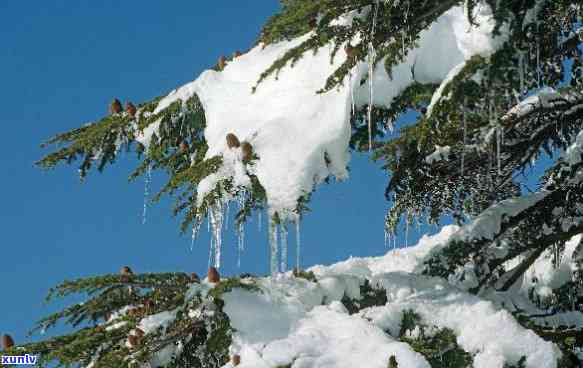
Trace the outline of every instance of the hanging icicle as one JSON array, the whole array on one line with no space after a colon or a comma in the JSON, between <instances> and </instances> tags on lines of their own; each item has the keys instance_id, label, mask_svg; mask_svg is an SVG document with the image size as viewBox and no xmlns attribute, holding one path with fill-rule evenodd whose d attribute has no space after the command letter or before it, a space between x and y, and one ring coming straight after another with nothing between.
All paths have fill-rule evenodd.
<instances>
[{"instance_id":1,"label":"hanging icicle","mask_svg":"<svg viewBox=\"0 0 583 368\"><path fill-rule=\"evenodd\" d=\"M194 246L200 230L200 228L202 224L202 219L200 215L197 215L193 222L192 229L190 250L193 251Z\"/></svg>"},{"instance_id":2,"label":"hanging icicle","mask_svg":"<svg viewBox=\"0 0 583 368\"><path fill-rule=\"evenodd\" d=\"M462 144L461 165L461 169L460 169L462 181L462 185L463 185L463 181L465 166L465 155L466 145L467 135L466 116L465 109L467 101L464 98L464 104L462 108L462 119L463 139Z\"/></svg>"},{"instance_id":3,"label":"hanging icicle","mask_svg":"<svg viewBox=\"0 0 583 368\"><path fill-rule=\"evenodd\" d=\"M349 84L351 99L351 117L354 117L356 114L356 106L354 94L354 88L352 80L353 76L352 77L352 72L350 72L349 77Z\"/></svg>"},{"instance_id":4,"label":"hanging icicle","mask_svg":"<svg viewBox=\"0 0 583 368\"><path fill-rule=\"evenodd\" d=\"M407 216L405 220L405 245L406 249L408 247L409 229L409 218L410 214L411 213L407 212Z\"/></svg>"},{"instance_id":5,"label":"hanging icicle","mask_svg":"<svg viewBox=\"0 0 583 368\"><path fill-rule=\"evenodd\" d=\"M150 191L152 176L151 172L152 170L152 166L148 165L145 181L144 196L143 207L142 220L142 224L146 224L147 218L147 212L149 199Z\"/></svg>"},{"instance_id":6,"label":"hanging icicle","mask_svg":"<svg viewBox=\"0 0 583 368\"><path fill-rule=\"evenodd\" d=\"M519 55L518 62L519 60L519 67L518 65L519 71L520 87L519 96L522 96L524 90L525 82L524 53L525 52L520 51L518 55Z\"/></svg>"},{"instance_id":7,"label":"hanging icicle","mask_svg":"<svg viewBox=\"0 0 583 368\"><path fill-rule=\"evenodd\" d=\"M270 255L271 255L270 259L270 263L271 275L274 276L278 274L278 250L279 246L278 237L278 226L274 216L270 215L269 218L269 233Z\"/></svg>"},{"instance_id":8,"label":"hanging icicle","mask_svg":"<svg viewBox=\"0 0 583 368\"><path fill-rule=\"evenodd\" d=\"M244 251L245 233L244 228L244 223L240 223L238 226L237 232L238 236L238 259L237 264L239 269L241 266L241 258L242 254Z\"/></svg>"},{"instance_id":9,"label":"hanging icicle","mask_svg":"<svg viewBox=\"0 0 583 368\"><path fill-rule=\"evenodd\" d=\"M214 267L219 269L221 265L222 239L222 230L224 222L223 204L219 201L218 203L213 204L209 210L209 216L211 227L211 247L214 251Z\"/></svg>"},{"instance_id":10,"label":"hanging icicle","mask_svg":"<svg viewBox=\"0 0 583 368\"><path fill-rule=\"evenodd\" d=\"M372 150L372 114L373 110L374 88L373 77L374 71L374 67L376 56L376 51L373 42L375 34L378 14L379 6L378 0L375 3L375 7L374 11L372 28L371 31L370 40L368 46L368 71L369 93L369 100L367 117L368 119L368 129L369 151L370 153Z\"/></svg>"},{"instance_id":11,"label":"hanging icicle","mask_svg":"<svg viewBox=\"0 0 583 368\"><path fill-rule=\"evenodd\" d=\"M301 268L301 243L300 222L300 217L298 216L295 223L296 225L296 269L299 271Z\"/></svg>"},{"instance_id":12,"label":"hanging icicle","mask_svg":"<svg viewBox=\"0 0 583 368\"><path fill-rule=\"evenodd\" d=\"M284 221L280 224L281 238L281 254L280 271L285 273L287 271L288 259L288 245L287 241L288 235L287 225Z\"/></svg>"},{"instance_id":13,"label":"hanging icicle","mask_svg":"<svg viewBox=\"0 0 583 368\"><path fill-rule=\"evenodd\" d=\"M245 235L244 226L246 224L242 221L237 224L237 237L238 239L237 246L238 257L237 264L240 269L241 263L241 257L244 250ZM241 211L244 207L247 194L246 192L243 192L238 195L237 199L239 211Z\"/></svg>"}]
</instances>

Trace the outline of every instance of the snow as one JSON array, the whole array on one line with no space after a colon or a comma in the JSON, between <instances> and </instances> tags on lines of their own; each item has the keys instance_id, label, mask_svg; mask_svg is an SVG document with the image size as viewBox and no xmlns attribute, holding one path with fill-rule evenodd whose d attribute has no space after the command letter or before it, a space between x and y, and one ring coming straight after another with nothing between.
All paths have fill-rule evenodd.
<instances>
[{"instance_id":1,"label":"snow","mask_svg":"<svg viewBox=\"0 0 583 368\"><path fill-rule=\"evenodd\" d=\"M310 269L317 275L317 283L294 277L289 273L258 280L261 292L236 289L223 296L226 312L235 331L231 351L241 356L241 367L273 368L290 364L292 368L350 367L359 366L386 368L390 357L394 355L401 367L430 367L424 357L416 353L406 344L397 341L404 310L412 310L420 315L424 324L454 330L459 346L473 355L475 368L502 368L505 363L515 363L523 356L527 357L526 368L555 368L557 359L561 356L559 349L518 324L512 315L494 300L487 300L458 289L444 280L418 275L423 266L423 261L461 231L458 226L446 226L436 235L423 237L415 247L394 250L381 257L354 258L329 266L317 266ZM345 307L338 301L345 295L357 299L361 297L359 287L366 278L374 285L382 286L386 291L388 301L386 305L366 308L353 315L348 315Z\"/></svg>"},{"instance_id":2,"label":"snow","mask_svg":"<svg viewBox=\"0 0 583 368\"><path fill-rule=\"evenodd\" d=\"M470 294L440 278L421 275L426 260L465 231L463 227L448 225L436 234L423 236L415 246L403 249L395 249L380 257L354 258L328 266L319 265L308 269L317 276L317 282L296 277L290 272L253 280L258 290L235 288L221 296L233 333L233 340L228 353L241 356L241 368L276 368L289 365L293 368L349 368L363 366L374 368L386 368L390 358L394 356L400 367L415 368L430 368L425 357L414 351L409 344L398 341L404 312L411 310L421 317L422 324L429 327L429 332L448 327L455 334L459 347L472 355L474 368L503 368L505 364L516 364L522 357L526 357L526 368L555 368L561 353L556 345L542 339L532 331L522 327L506 308L516 305L531 314L545 314L527 300L530 284L527 279L538 278L538 294L568 282L576 268L574 263L582 236L576 236L568 242L559 267L553 269L550 254L541 256L526 273L526 282L520 283L512 291L478 296ZM362 297L360 287L367 279L372 286L386 290L387 303L362 309L351 316L341 300L344 296L357 301ZM204 280L200 283L192 284L186 295L186 303L195 298L202 301L202 308L188 310L188 318L202 319L209 317L214 309L207 293L217 285ZM166 327L176 319L177 308L143 318L136 326L147 334ZM566 312L546 317L539 317L539 322L555 326L568 325L583 326L583 318L579 312ZM158 352L150 363L154 365L165 365L180 350L180 346L171 345ZM419 328L406 332L411 339L419 334ZM117 318L125 314L131 307L127 307L114 314ZM233 368L232 363L227 363L222 368Z\"/></svg>"},{"instance_id":3,"label":"snow","mask_svg":"<svg viewBox=\"0 0 583 368\"><path fill-rule=\"evenodd\" d=\"M222 71L206 70L194 81L175 90L161 100L153 113L158 113L177 100L185 101L196 94L201 102L205 112L207 124L204 134L209 147L206 158L221 156L224 162L217 172L204 178L197 187L199 206L210 192L218 188L224 192L220 183L231 179L238 190L251 187L250 175L255 175L265 190L269 216L277 216L284 223L299 221L296 209L300 198L310 193L329 176L343 181L348 178L350 121L353 110L368 105L369 132L372 118L372 105L388 108L399 94L413 83L443 83L440 91L456 75L468 59L476 55L488 56L504 42L506 36L493 37L492 33L495 23L490 6L482 4L475 9L474 17L478 26L470 25L462 6L453 7L422 32L417 47L409 51L404 61L392 67L392 79L384 66L384 59L373 66L374 47L369 44L369 57L356 65L342 85L326 93L317 94L328 78L346 59L345 52L339 52L330 60L335 45L329 44L322 47L315 53L308 52L292 66L286 66L274 76L268 77L253 90L261 74L288 51L310 37L311 33L292 40L268 45L260 44L245 54L229 61ZM240 141L250 143L258 160L243 164L241 147L228 147L225 136L230 133L235 134ZM214 265L220 266L221 242L219 238L222 221L214 220L213 228ZM138 140L147 147L152 137L159 129L159 121L138 134ZM348 24L358 15L353 12L333 21L339 24ZM271 228L272 252L276 252L279 245L275 231ZM272 254L272 271L277 272L277 254ZM225 201L236 200L234 193L224 193ZM220 210L210 209L216 219ZM434 98L434 103L442 96L438 93ZM361 79L367 82L360 86Z\"/></svg>"},{"instance_id":4,"label":"snow","mask_svg":"<svg viewBox=\"0 0 583 368\"><path fill-rule=\"evenodd\" d=\"M142 319L138 325L138 329L139 328L146 334L151 333L155 331L160 327L164 329L174 321L176 317L176 312L169 311L165 311L154 315L152 315Z\"/></svg>"},{"instance_id":5,"label":"snow","mask_svg":"<svg viewBox=\"0 0 583 368\"><path fill-rule=\"evenodd\" d=\"M449 158L450 153L451 149L449 146L440 146L436 145L435 150L432 154L428 155L425 160L428 164L432 164L432 163L444 160L447 161Z\"/></svg>"},{"instance_id":6,"label":"snow","mask_svg":"<svg viewBox=\"0 0 583 368\"><path fill-rule=\"evenodd\" d=\"M339 52L330 64L331 45L324 46L314 55L308 52L292 67L284 68L276 78L269 78L261 83L254 94L252 89L261 74L280 56L309 37L310 33L297 39L266 46L260 45L229 63L222 72L206 71L196 80L172 92L160 102L154 113L158 112L178 99L185 100L197 93L206 113L207 125L205 137L209 145L208 158L218 155L229 158L218 173L203 180L198 189L201 196L214 188L219 180L231 177L240 178L245 176L245 169L237 159L231 160L232 152L240 149L228 149L225 140L226 134L233 133L241 140L250 142L259 158L254 167L246 167L247 173L256 175L266 191L270 214L278 213L282 219L292 216L299 197L310 192L329 175L341 180L348 178L347 166L349 161L348 145L350 134L350 118L353 92L356 106L368 105L370 97L376 106L389 106L394 98L414 81L411 69L415 69L415 80L422 83L442 81L452 68L476 54L489 55L500 45L505 37L492 38L491 32L494 26L490 8L484 5L477 8L476 17L479 27L471 27L461 7L452 8L422 33L419 47L409 53L405 61L393 68L393 80L389 78L382 61L374 68L370 82L360 86L359 82L369 71L368 62L361 62L354 69L350 83L324 94L316 94L324 85L327 78L345 59L345 53ZM150 125L141 140L147 143L149 134L157 130ZM341 23L350 22L355 15L349 13ZM249 185L246 180L236 180L239 185ZM324 159L324 153L331 159L328 165Z\"/></svg>"},{"instance_id":7,"label":"snow","mask_svg":"<svg viewBox=\"0 0 583 368\"><path fill-rule=\"evenodd\" d=\"M564 251L559 265L555 268L552 261L552 249L547 250L525 273L524 280L525 280L521 286L523 294L527 295L529 287L534 287L536 292L542 296L548 291L561 286L572 279L573 274L576 270L576 266L573 259L577 246L581 243L582 235L578 235L566 242Z\"/></svg>"},{"instance_id":8,"label":"snow","mask_svg":"<svg viewBox=\"0 0 583 368\"><path fill-rule=\"evenodd\" d=\"M528 97L512 108L502 118L502 122L520 118L529 114L540 107L550 107L555 100L560 99L560 94L554 89L550 87L545 87L536 93Z\"/></svg>"}]
</instances>

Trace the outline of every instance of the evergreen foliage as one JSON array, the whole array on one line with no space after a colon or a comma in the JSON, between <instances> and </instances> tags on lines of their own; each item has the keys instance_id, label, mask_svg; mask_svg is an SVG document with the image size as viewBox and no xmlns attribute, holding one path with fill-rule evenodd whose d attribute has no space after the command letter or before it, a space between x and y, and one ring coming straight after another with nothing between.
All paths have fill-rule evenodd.
<instances>
[{"instance_id":1,"label":"evergreen foliage","mask_svg":"<svg viewBox=\"0 0 583 368\"><path fill-rule=\"evenodd\" d=\"M566 241L583 232L583 48L582 7L576 0L489 1L499 30L509 36L503 47L488 57L476 56L466 62L457 74L440 86L416 83L400 93L389 108L373 107L372 142L374 156L391 175L385 196L393 203L386 217L386 230L395 233L403 222L410 224L415 220L436 223L449 216L461 225L490 220L498 223L493 234L468 233L449 242L428 260L424 273L460 282L473 280L468 290L475 293L504 292L512 288L536 260L550 252L560 259ZM157 352L170 347L181 347L171 366L204 366L202 361L227 362L232 329L222 308L220 294L238 286L256 291L251 279L228 279L205 295L186 296L192 282L186 274L148 274L131 276L109 275L64 283L50 292L49 297L64 297L74 293L87 293L89 300L42 319L38 326L41 330L63 321L77 329L71 334L13 348L7 353L40 352L43 365L57 360L62 366L93 363L93 367L128 367L137 362L145 362ZM205 198L197 199L197 184L220 167L222 157L206 158L208 147L203 134L206 123L202 105L196 96L158 110L159 98L138 106L136 113L114 112L96 122L53 137L44 146L61 145L36 164L45 169L80 160L79 173L83 179L94 166L100 171L117 159L120 150L135 151L142 161L129 178L135 179L153 169L167 172L169 180L155 198L170 194L176 198L175 214L183 213L182 230L198 226L225 193L245 198L236 222L243 223L253 211L262 209L266 202L265 190L252 174L252 191L243 193L229 180L222 180ZM304 36L303 41L272 64L261 76L254 88L261 88L261 82L286 67L292 67L306 52L314 52L332 42L336 53L349 44L350 55L317 93L326 93L343 84L352 68L369 57L370 48L376 50L374 64L382 63L389 73L414 48L422 31L453 6L464 4L470 19L479 1L443 0L282 0L282 11L267 22L258 40L265 45ZM470 367L471 357L460 349L451 330L426 327L413 312L405 313L400 338L426 357L433 367ZM541 317L516 310L517 321L543 338L556 343L565 353L561 367L577 366L573 351L583 348L582 331L568 326L552 327L539 324ZM571 281L556 289L544 300L533 291L530 298L550 315L565 311L583 312L583 272L577 272ZM176 319L162 331L146 334L135 347L126 342L142 318L166 311L176 312ZM363 106L353 115L350 148L358 152L368 148L367 106ZM386 295L366 282L361 288L362 300L342 299L351 314L366 307L386 304ZM526 193L521 176L534 165L548 164L535 193ZM405 112L419 111L417 122L400 130L398 136L390 136L386 129ZM140 143L141 133L159 121L160 127L150 142ZM339 25L330 21L349 12L355 16L351 25ZM448 156L440 160L427 160L440 147L448 147ZM298 212L307 211L308 193L300 202ZM313 274L301 272L296 276L317 282ZM413 337L406 333L416 328L422 333ZM524 367L525 359L507 367ZM569 148L570 157L556 157ZM198 317L190 317L190 310L198 311ZM372 26L375 16L377 25L373 33ZM581 258L581 244L576 254Z\"/></svg>"},{"instance_id":2,"label":"evergreen foliage","mask_svg":"<svg viewBox=\"0 0 583 368\"><path fill-rule=\"evenodd\" d=\"M54 337L41 342L15 346L3 354L21 355L27 353L39 356L39 366L45 367L52 363L67 367L79 364L95 368L136 367L148 362L157 354L165 352L174 356L167 367L220 367L228 361L232 330L228 317L222 310L224 304L221 298L224 292L239 288L255 292L261 292L252 279L226 278L213 288L208 289L205 285L200 285L187 274L179 273L165 273L161 274L108 275L65 282L50 291L46 301L78 294L86 295L88 299L42 319L33 331L50 329L60 322L78 329L75 333ZM152 331L140 330L140 320L155 320L165 315L168 321Z\"/></svg>"},{"instance_id":3,"label":"evergreen foliage","mask_svg":"<svg viewBox=\"0 0 583 368\"><path fill-rule=\"evenodd\" d=\"M406 310L403 314L403 318L399 335L400 340L409 344L413 350L423 355L428 361L432 368L464 368L472 366L473 359L471 355L459 347L457 343L456 336L452 330L445 328L439 328L435 326L428 326L422 323L421 318L418 314L411 310Z\"/></svg>"}]
</instances>

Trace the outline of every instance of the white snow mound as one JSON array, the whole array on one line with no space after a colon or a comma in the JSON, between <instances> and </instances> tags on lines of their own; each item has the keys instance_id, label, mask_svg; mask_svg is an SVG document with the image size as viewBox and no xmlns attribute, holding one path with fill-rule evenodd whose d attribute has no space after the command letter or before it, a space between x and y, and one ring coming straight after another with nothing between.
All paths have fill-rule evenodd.
<instances>
[{"instance_id":1,"label":"white snow mound","mask_svg":"<svg viewBox=\"0 0 583 368\"><path fill-rule=\"evenodd\" d=\"M307 34L292 41L257 47L232 61L220 72L209 70L202 73L198 79L174 91L160 101L156 113L178 99L186 100L197 93L205 110L207 122L205 137L210 147L207 156L226 155L229 150L225 138L228 133L233 133L241 140L250 142L259 159L254 166L248 168L248 173L256 175L266 191L268 204L272 214L276 212L284 219L292 215L299 197L310 192L329 175L341 180L348 177L347 167L349 160L348 145L351 133L350 118L353 100L358 107L369 103L369 84L358 85L368 69L367 63L360 63L341 87L324 94L316 94L331 74L347 57L341 50L331 63L332 44L322 48L314 55L309 51L292 67L284 67L277 78L271 77L261 83L254 94L252 89L259 77L275 60L311 35ZM490 7L484 4L476 9L477 27L471 26L461 7L453 8L442 16L422 34L418 48L411 51L403 63L393 68L393 79L389 78L382 61L378 64L372 78L374 89L373 104L388 107L396 96L415 81L440 83L453 68L476 54L489 55L499 47L505 37L492 38L493 21ZM224 161L225 168L204 180L199 187L200 199L222 179L233 177L236 185L249 186L239 162L230 158ZM146 130L138 139L147 145L150 135L158 129L154 126Z\"/></svg>"},{"instance_id":2,"label":"white snow mound","mask_svg":"<svg viewBox=\"0 0 583 368\"><path fill-rule=\"evenodd\" d=\"M516 364L522 356L527 356L526 368L555 368L561 353L556 346L519 325L510 313L495 303L467 293L441 279L422 276L417 273L426 257L444 244L460 230L457 226L445 226L438 235L423 237L415 247L391 251L383 257L355 258L330 266L317 266L310 269L317 275L317 283L294 277L289 273L259 280L260 292L236 289L224 295L225 310L235 331L231 353L241 355L241 368L273 368L290 365L294 368L350 368L355 367L386 368L391 355L396 357L399 367L426 368L430 365L423 356L414 352L410 346L397 340L404 310L412 310L421 316L424 324L454 330L460 347L473 355L475 368L503 368L505 363ZM386 290L388 304L364 309L350 316L340 300L345 296L360 299L360 286L365 278ZM232 367L229 362L224 368Z\"/></svg>"}]
</instances>

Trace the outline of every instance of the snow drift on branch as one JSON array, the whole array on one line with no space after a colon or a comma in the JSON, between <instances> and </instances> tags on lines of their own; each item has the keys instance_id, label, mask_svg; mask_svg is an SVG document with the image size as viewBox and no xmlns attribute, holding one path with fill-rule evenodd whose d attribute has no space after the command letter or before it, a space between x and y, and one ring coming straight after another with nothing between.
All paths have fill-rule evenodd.
<instances>
[{"instance_id":1,"label":"snow drift on branch","mask_svg":"<svg viewBox=\"0 0 583 368\"><path fill-rule=\"evenodd\" d=\"M208 157L227 154L228 149L225 138L228 133L233 133L240 139L251 143L259 159L255 166L249 168L249 173L255 174L266 191L268 204L272 214L276 212L284 219L296 208L298 198L310 192L327 177L332 176L342 180L348 176L347 167L349 160L348 144L351 132L350 119L353 97L358 107L369 103L369 84L359 85L369 68L366 62L360 62L342 87L324 94L316 94L324 85L328 77L346 58L345 52L339 52L331 63L332 44L321 48L316 54L306 53L294 66L282 70L277 77L263 81L254 94L252 89L262 72L286 52L307 38L309 34L297 39L266 46L261 45L228 63L222 72L206 71L196 80L171 93L158 104L157 112L178 99L186 100L196 93L204 106L207 122L205 137L209 145ZM389 78L382 61L377 64L372 80L374 86L373 103L378 106L389 106L396 96L414 82L437 83L443 80L454 67L473 56L490 54L501 44L503 37L493 39L491 35L494 25L490 8L484 5L477 8L476 19L478 26L471 26L461 7L452 8L421 34L419 47L411 51L403 63L392 68L393 79ZM199 189L200 198L222 178L213 175L208 184L203 181ZM241 170L228 169L220 171L225 175ZM235 184L246 186L249 181L237 180ZM224 166L233 164L232 160L226 160ZM141 140L148 142L145 135Z\"/></svg>"}]
</instances>

